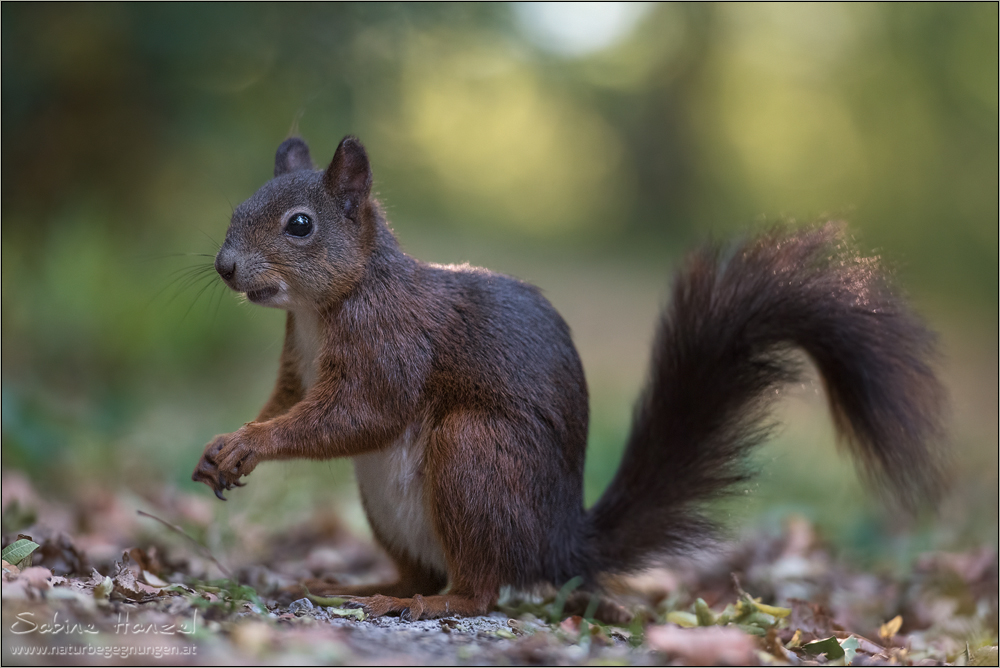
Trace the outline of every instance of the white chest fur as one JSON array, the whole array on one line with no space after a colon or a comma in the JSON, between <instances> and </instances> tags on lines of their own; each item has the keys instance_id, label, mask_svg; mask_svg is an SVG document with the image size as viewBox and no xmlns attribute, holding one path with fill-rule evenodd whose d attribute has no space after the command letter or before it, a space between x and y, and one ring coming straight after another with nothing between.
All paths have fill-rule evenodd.
<instances>
[{"instance_id":1,"label":"white chest fur","mask_svg":"<svg viewBox=\"0 0 1000 668\"><path fill-rule=\"evenodd\" d=\"M426 428L419 422L409 427L397 441L385 449L354 457L355 471L364 506L369 520L387 547L403 552L412 559L443 574L447 573L447 565L440 542L432 526L428 510L427 493L424 475L424 452L427 440Z\"/></svg>"},{"instance_id":2,"label":"white chest fur","mask_svg":"<svg viewBox=\"0 0 1000 668\"><path fill-rule=\"evenodd\" d=\"M299 360L299 370L304 390L308 391L316 381L317 360L321 346L323 334L317 313L310 310L296 310L294 314L294 341Z\"/></svg>"},{"instance_id":3,"label":"white chest fur","mask_svg":"<svg viewBox=\"0 0 1000 668\"><path fill-rule=\"evenodd\" d=\"M430 521L424 478L424 454L427 438L426 428L421 421L410 426L396 442L381 450L354 457L356 477L364 506L370 522L388 547L406 554L412 559L443 574L447 572L447 564L439 541ZM307 310L295 312L294 339L304 391L308 391L316 381L317 360L324 335L317 314Z\"/></svg>"}]
</instances>

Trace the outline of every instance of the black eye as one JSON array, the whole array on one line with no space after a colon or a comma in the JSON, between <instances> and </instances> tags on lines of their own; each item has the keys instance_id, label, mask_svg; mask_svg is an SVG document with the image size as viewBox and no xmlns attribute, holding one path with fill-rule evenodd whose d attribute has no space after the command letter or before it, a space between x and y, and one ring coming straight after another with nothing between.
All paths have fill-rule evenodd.
<instances>
[{"instance_id":1,"label":"black eye","mask_svg":"<svg viewBox=\"0 0 1000 668\"><path fill-rule=\"evenodd\" d=\"M298 213L290 218L285 228L285 233L297 237L305 237L313 230L313 224L309 216L303 213Z\"/></svg>"}]
</instances>

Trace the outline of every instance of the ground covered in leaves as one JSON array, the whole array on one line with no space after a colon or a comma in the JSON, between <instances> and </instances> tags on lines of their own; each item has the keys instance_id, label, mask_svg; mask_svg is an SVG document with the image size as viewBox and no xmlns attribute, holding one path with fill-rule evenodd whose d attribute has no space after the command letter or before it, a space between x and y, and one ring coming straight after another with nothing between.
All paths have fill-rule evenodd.
<instances>
[{"instance_id":1,"label":"ground covered in leaves","mask_svg":"<svg viewBox=\"0 0 1000 668\"><path fill-rule=\"evenodd\" d=\"M6 472L3 483L2 659L4 664L396 664L709 665L997 665L998 565L996 549L989 546L957 553L927 552L902 572L854 567L821 539L806 520L790 516L780 533L747 536L727 549L607 584L610 598L603 602L574 593L574 581L557 591L504 592L497 610L485 617L408 621L395 617L372 619L341 601L308 596L298 584L307 578L334 575L347 583L390 579L393 568L375 548L349 531L332 512L318 513L273 535L244 540L239 557L210 550L213 515L207 499L174 491L154 492L137 504L136 497L97 489L68 504L43 500L22 475ZM627 610L633 619L624 626L608 625L593 617L610 600Z\"/></svg>"}]
</instances>

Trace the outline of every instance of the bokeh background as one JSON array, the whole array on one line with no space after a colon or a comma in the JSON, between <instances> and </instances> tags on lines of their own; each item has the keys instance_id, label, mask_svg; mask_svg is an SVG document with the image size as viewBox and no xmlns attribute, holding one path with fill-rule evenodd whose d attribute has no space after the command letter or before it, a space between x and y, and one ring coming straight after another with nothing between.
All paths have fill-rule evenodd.
<instances>
[{"instance_id":1,"label":"bokeh background","mask_svg":"<svg viewBox=\"0 0 1000 668\"><path fill-rule=\"evenodd\" d=\"M998 9L996 4L489 4L2 4L2 465L56 500L90 488L126 490L139 499L165 487L210 496L188 479L205 443L216 433L232 431L255 415L275 380L284 314L241 303L205 267L224 235L231 209L270 177L276 146L292 132L309 140L316 162L327 162L343 134L359 135L370 151L379 195L406 250L425 261L477 263L539 284L574 329L593 395L586 496L595 499L613 472L645 370L654 321L667 293L671 269L692 245L782 220L846 219L858 246L881 255L918 309L941 335L942 372L951 390L955 488L936 516L909 520L883 507L836 451L819 384L814 379L789 389L778 413L787 425L756 459L757 481L720 509L735 527L767 527L793 511L811 517L831 539L863 558L904 559L922 549L998 542ZM323 504L335 504L363 532L349 462L265 464L215 512L221 525L271 527Z\"/></svg>"}]
</instances>

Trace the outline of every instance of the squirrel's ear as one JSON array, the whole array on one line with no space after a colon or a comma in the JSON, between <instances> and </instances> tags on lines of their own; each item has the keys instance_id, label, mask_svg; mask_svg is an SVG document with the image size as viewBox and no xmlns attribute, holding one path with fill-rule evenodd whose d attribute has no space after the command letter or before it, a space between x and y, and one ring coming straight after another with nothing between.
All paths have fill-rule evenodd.
<instances>
[{"instance_id":1,"label":"squirrel's ear","mask_svg":"<svg viewBox=\"0 0 1000 668\"><path fill-rule=\"evenodd\" d=\"M292 137L285 140L276 151L274 173L275 177L295 171L313 169L308 146L301 138Z\"/></svg>"},{"instance_id":2,"label":"squirrel's ear","mask_svg":"<svg viewBox=\"0 0 1000 668\"><path fill-rule=\"evenodd\" d=\"M347 136L341 141L329 166L323 176L324 185L328 193L336 197L342 197L345 213L352 218L360 205L369 197L372 181L372 176L368 156L361 142L353 136Z\"/></svg>"}]
</instances>

